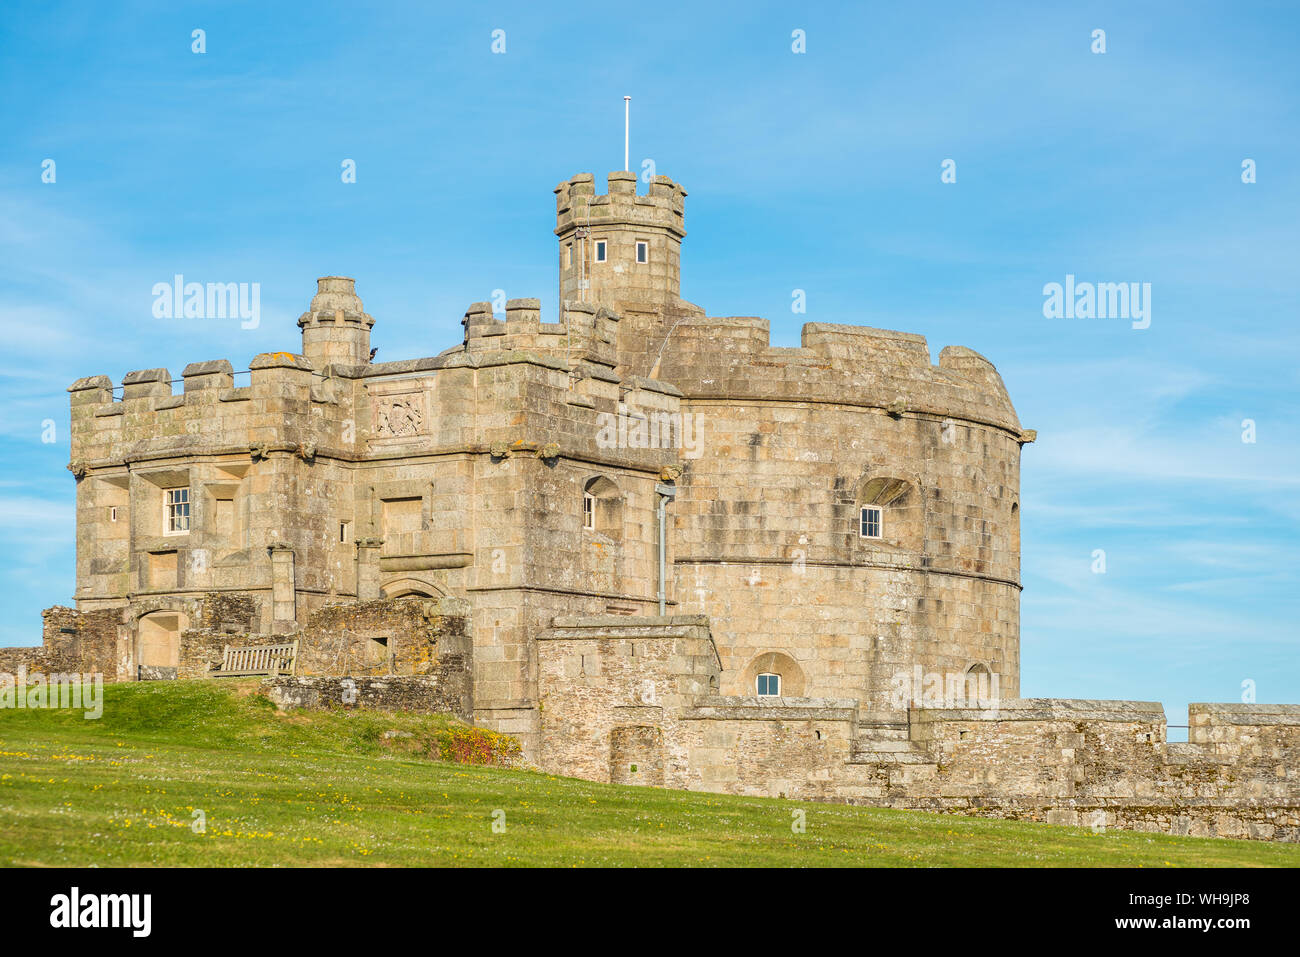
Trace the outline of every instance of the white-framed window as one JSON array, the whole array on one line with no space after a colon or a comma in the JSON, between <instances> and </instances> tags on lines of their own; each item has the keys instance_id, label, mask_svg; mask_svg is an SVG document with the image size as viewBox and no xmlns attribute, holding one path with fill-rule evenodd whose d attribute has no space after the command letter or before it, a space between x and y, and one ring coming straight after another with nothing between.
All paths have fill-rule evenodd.
<instances>
[{"instance_id":1,"label":"white-framed window","mask_svg":"<svg viewBox=\"0 0 1300 957\"><path fill-rule=\"evenodd\" d=\"M189 487L164 490L164 535L186 534L190 529L190 510Z\"/></svg>"},{"instance_id":2,"label":"white-framed window","mask_svg":"<svg viewBox=\"0 0 1300 957\"><path fill-rule=\"evenodd\" d=\"M596 496L589 492L584 492L583 497L583 528L586 530L595 530Z\"/></svg>"},{"instance_id":3,"label":"white-framed window","mask_svg":"<svg viewBox=\"0 0 1300 957\"><path fill-rule=\"evenodd\" d=\"M648 263L648 241L636 241L636 261L639 265Z\"/></svg>"},{"instance_id":4,"label":"white-framed window","mask_svg":"<svg viewBox=\"0 0 1300 957\"><path fill-rule=\"evenodd\" d=\"M118 522L118 506L110 506L109 509L109 518L110 522Z\"/></svg>"},{"instance_id":5,"label":"white-framed window","mask_svg":"<svg viewBox=\"0 0 1300 957\"><path fill-rule=\"evenodd\" d=\"M780 689L781 681L781 675L773 673L762 673L757 676L757 695L760 697L779 697L781 693Z\"/></svg>"},{"instance_id":6,"label":"white-framed window","mask_svg":"<svg viewBox=\"0 0 1300 957\"><path fill-rule=\"evenodd\" d=\"M607 241L598 239L595 243L595 254L594 261L598 263L606 262L607 258Z\"/></svg>"},{"instance_id":7,"label":"white-framed window","mask_svg":"<svg viewBox=\"0 0 1300 957\"><path fill-rule=\"evenodd\" d=\"M863 506L860 512L860 537L867 538L882 538L883 508L876 506Z\"/></svg>"}]
</instances>

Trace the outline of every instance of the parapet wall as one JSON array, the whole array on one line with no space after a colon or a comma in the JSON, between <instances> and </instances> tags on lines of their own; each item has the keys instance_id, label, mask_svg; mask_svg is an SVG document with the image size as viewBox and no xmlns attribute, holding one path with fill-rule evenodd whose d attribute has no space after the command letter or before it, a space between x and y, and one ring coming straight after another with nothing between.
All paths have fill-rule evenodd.
<instances>
[{"instance_id":1,"label":"parapet wall","mask_svg":"<svg viewBox=\"0 0 1300 957\"><path fill-rule=\"evenodd\" d=\"M1300 706L1194 705L1190 710L1195 736L1188 745L1167 744L1164 710L1153 702L1017 699L978 709L912 709L898 733L876 728L852 701L720 696L713 691L720 671L707 620L699 615L664 618L561 619L537 642L541 714L541 763L544 769L603 781L662 784L686 789L945 811L1060 823L1201 835L1300 841Z\"/></svg>"},{"instance_id":2,"label":"parapet wall","mask_svg":"<svg viewBox=\"0 0 1300 957\"><path fill-rule=\"evenodd\" d=\"M817 323L804 324L801 347L771 347L768 320L753 317L683 319L671 334L663 357L661 377L679 386L689 399L762 399L786 401L817 401L877 408L895 414L918 413L988 424L1021 437L1022 429L1004 385L993 364L972 350L952 345L941 350L938 365L931 365L928 344L923 336L858 326Z\"/></svg>"},{"instance_id":3,"label":"parapet wall","mask_svg":"<svg viewBox=\"0 0 1300 957\"><path fill-rule=\"evenodd\" d=\"M129 372L123 379L120 398L115 398L111 380L103 375L81 378L69 386L73 453L69 468L79 479L88 469L141 462L198 452L248 454L250 449L291 451L341 444L342 421L352 414L346 410L325 411L338 403L336 395L306 357L279 352L259 355L250 362L247 385L236 385L234 369L228 359L189 363L182 373L183 392L173 395L171 373L163 368Z\"/></svg>"},{"instance_id":4,"label":"parapet wall","mask_svg":"<svg viewBox=\"0 0 1300 957\"><path fill-rule=\"evenodd\" d=\"M465 327L465 349L471 353L489 350L528 351L573 362L584 360L613 368L615 361L615 347L619 317L605 308L582 302L565 302L563 315L559 323L544 323L540 317L540 299L511 299L506 303L505 319L494 318L491 304L484 302L472 303L461 322Z\"/></svg>"}]
</instances>

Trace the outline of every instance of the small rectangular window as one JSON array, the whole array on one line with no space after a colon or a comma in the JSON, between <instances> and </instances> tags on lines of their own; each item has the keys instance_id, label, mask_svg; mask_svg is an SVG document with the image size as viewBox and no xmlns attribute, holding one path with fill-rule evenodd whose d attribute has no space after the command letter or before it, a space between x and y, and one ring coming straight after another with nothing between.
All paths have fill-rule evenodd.
<instances>
[{"instance_id":1,"label":"small rectangular window","mask_svg":"<svg viewBox=\"0 0 1300 957\"><path fill-rule=\"evenodd\" d=\"M766 673L757 676L757 694L761 697L776 697L780 696L780 676L776 674Z\"/></svg>"},{"instance_id":2,"label":"small rectangular window","mask_svg":"<svg viewBox=\"0 0 1300 957\"><path fill-rule=\"evenodd\" d=\"M190 528L190 507L188 495L190 489L186 488L164 489L165 519L164 530L165 534L180 534L187 533Z\"/></svg>"},{"instance_id":3,"label":"small rectangular window","mask_svg":"<svg viewBox=\"0 0 1300 957\"><path fill-rule=\"evenodd\" d=\"M340 522L339 527L339 543L347 543L348 539L348 522Z\"/></svg>"},{"instance_id":4,"label":"small rectangular window","mask_svg":"<svg viewBox=\"0 0 1300 957\"><path fill-rule=\"evenodd\" d=\"M572 243L567 243L564 248L564 268L570 268L572 265Z\"/></svg>"},{"instance_id":5,"label":"small rectangular window","mask_svg":"<svg viewBox=\"0 0 1300 957\"><path fill-rule=\"evenodd\" d=\"M584 493L583 498L583 527L587 530L595 530L595 507L596 501L595 496L590 493Z\"/></svg>"},{"instance_id":6,"label":"small rectangular window","mask_svg":"<svg viewBox=\"0 0 1300 957\"><path fill-rule=\"evenodd\" d=\"M606 262L607 256L607 243L603 240L595 241L595 262L600 263Z\"/></svg>"},{"instance_id":7,"label":"small rectangular window","mask_svg":"<svg viewBox=\"0 0 1300 957\"><path fill-rule=\"evenodd\" d=\"M642 241L636 242L636 261L639 265L648 263L648 242Z\"/></svg>"},{"instance_id":8,"label":"small rectangular window","mask_svg":"<svg viewBox=\"0 0 1300 957\"><path fill-rule=\"evenodd\" d=\"M882 534L882 509L874 506L869 506L861 508L861 515L860 536L866 538L880 538Z\"/></svg>"},{"instance_id":9,"label":"small rectangular window","mask_svg":"<svg viewBox=\"0 0 1300 957\"><path fill-rule=\"evenodd\" d=\"M109 508L109 518L110 522L118 522L118 507L113 506Z\"/></svg>"}]
</instances>

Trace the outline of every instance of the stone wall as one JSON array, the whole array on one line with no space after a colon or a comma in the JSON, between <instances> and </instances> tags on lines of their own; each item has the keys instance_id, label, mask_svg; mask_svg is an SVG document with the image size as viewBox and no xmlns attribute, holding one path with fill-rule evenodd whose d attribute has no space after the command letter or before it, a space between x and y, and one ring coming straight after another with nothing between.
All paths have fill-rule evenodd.
<instances>
[{"instance_id":1,"label":"stone wall","mask_svg":"<svg viewBox=\"0 0 1300 957\"><path fill-rule=\"evenodd\" d=\"M203 678L222 664L225 647L241 647L298 641L296 675L345 676L430 675L472 667L473 653L468 631L468 603L451 597L437 600L410 597L326 606L311 616L302 630L286 634L233 633L208 627L189 629L181 633L179 678ZM200 619L209 623L220 620L220 615L208 615Z\"/></svg>"},{"instance_id":2,"label":"stone wall","mask_svg":"<svg viewBox=\"0 0 1300 957\"><path fill-rule=\"evenodd\" d=\"M21 666L29 673L99 673L108 682L131 679L133 674L129 641L123 626L121 608L84 612L62 606L55 606L43 611L42 645L30 647L0 648L0 673L16 673Z\"/></svg>"},{"instance_id":3,"label":"stone wall","mask_svg":"<svg viewBox=\"0 0 1300 957\"><path fill-rule=\"evenodd\" d=\"M331 709L335 708L453 714L467 721L472 719L472 692L469 669L463 661L460 667L445 666L437 674L342 677L312 676L284 676L263 680L263 686L272 701L282 708Z\"/></svg>"},{"instance_id":4,"label":"stone wall","mask_svg":"<svg viewBox=\"0 0 1300 957\"><path fill-rule=\"evenodd\" d=\"M542 690L540 764L548 770L619 783L657 783L695 790L819 800L1186 834L1300 841L1300 705L1194 705L1189 709L1193 735L1188 744L1167 744L1164 709L1150 702L1013 699L979 709L912 708L900 728L860 709L854 699L766 698L716 695L720 667L706 619L698 615L661 618L560 618L538 642L539 683Z\"/></svg>"}]
</instances>

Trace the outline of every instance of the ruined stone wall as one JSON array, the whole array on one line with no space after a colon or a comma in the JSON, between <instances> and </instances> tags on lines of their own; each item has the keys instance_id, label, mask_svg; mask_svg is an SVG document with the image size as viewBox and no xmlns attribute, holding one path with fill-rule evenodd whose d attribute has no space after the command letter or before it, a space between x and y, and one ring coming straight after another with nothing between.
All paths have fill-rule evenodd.
<instances>
[{"instance_id":1,"label":"ruined stone wall","mask_svg":"<svg viewBox=\"0 0 1300 957\"><path fill-rule=\"evenodd\" d=\"M217 612L203 617L209 627L190 628L180 634L180 678L204 678L221 665L225 649L295 641L299 644L295 670L297 675L338 676L426 675L471 668L473 647L468 633L468 604L452 597L436 600L408 597L328 606L313 614L300 631L271 635L247 632L232 632L210 626L221 619Z\"/></svg>"},{"instance_id":2,"label":"ruined stone wall","mask_svg":"<svg viewBox=\"0 0 1300 957\"><path fill-rule=\"evenodd\" d=\"M43 612L42 645L30 647L0 648L0 673L15 674L21 666L28 672L57 673L102 674L106 682L129 680L132 676L129 642L125 639L121 610L111 609L84 613L62 606L55 606Z\"/></svg>"},{"instance_id":3,"label":"ruined stone wall","mask_svg":"<svg viewBox=\"0 0 1300 957\"><path fill-rule=\"evenodd\" d=\"M467 631L466 602L449 598L434 601L411 597L329 606L315 614L299 634L299 673L326 675L421 675L439 671L448 656L454 656L457 666L469 664L470 643Z\"/></svg>"},{"instance_id":4,"label":"ruined stone wall","mask_svg":"<svg viewBox=\"0 0 1300 957\"><path fill-rule=\"evenodd\" d=\"M283 708L336 709L352 709L452 714L468 721L472 719L472 693L469 683L469 671L467 661L464 668L442 670L438 674L346 677L311 676L284 676L265 679L263 685L271 701Z\"/></svg>"}]
</instances>

